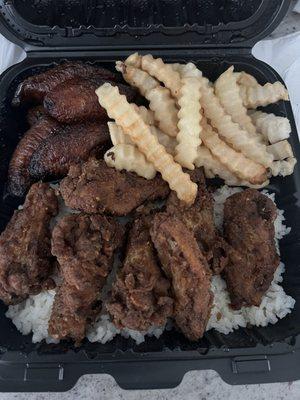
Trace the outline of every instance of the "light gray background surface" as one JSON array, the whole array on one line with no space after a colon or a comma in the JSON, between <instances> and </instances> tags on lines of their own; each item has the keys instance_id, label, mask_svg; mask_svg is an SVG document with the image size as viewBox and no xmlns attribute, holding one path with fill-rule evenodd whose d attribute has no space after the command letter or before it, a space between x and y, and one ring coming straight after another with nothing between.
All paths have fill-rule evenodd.
<instances>
[{"instance_id":1,"label":"light gray background surface","mask_svg":"<svg viewBox=\"0 0 300 400\"><path fill-rule=\"evenodd\" d=\"M152 399L163 400L204 400L208 399L217 400L221 399L234 400L300 400L300 381L294 382L259 385L230 386L222 381L218 374L213 371L191 371L185 375L181 384L176 389L135 391L125 391L119 388L112 377L107 375L93 375L81 377L74 388L68 392L64 393L39 393L33 394L23 393L14 393L0 394L0 400L10 400L14 399L25 400L52 400L56 399L63 400L84 399L95 400L148 400ZM270 36L271 39L282 37L288 34L300 31L300 14L293 13L292 9L281 24ZM293 8L297 2L293 1Z\"/></svg>"}]
</instances>

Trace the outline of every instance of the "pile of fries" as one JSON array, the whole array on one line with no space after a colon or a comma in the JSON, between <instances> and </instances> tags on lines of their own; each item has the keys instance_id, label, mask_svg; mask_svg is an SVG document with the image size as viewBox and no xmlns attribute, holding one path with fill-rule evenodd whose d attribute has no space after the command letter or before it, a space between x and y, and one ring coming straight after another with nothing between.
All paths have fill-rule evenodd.
<instances>
[{"instance_id":1,"label":"pile of fries","mask_svg":"<svg viewBox=\"0 0 300 400\"><path fill-rule=\"evenodd\" d=\"M196 167L204 167L207 178L220 177L229 185L255 187L263 187L269 183L268 178L279 175L284 176L292 174L296 161L288 140L291 130L289 119L258 111L254 109L282 100L288 101L287 89L279 82L268 83L263 86L258 83L254 77L244 72L235 72L233 67L228 68L213 85L194 64L165 64L161 58L156 59L149 55L140 55L136 53L128 57L124 62L118 61L115 68L121 72L126 82L137 89L149 101L149 108L128 103L125 96L120 95L118 88L106 83L96 90L100 103L106 110L109 117L115 121L108 124L113 146L105 155L105 160L108 165L117 169L131 171L147 179L152 179L158 171L177 194L178 198L191 205L194 201L197 191L197 185L191 181L190 176L183 168L192 170Z\"/></svg>"}]
</instances>

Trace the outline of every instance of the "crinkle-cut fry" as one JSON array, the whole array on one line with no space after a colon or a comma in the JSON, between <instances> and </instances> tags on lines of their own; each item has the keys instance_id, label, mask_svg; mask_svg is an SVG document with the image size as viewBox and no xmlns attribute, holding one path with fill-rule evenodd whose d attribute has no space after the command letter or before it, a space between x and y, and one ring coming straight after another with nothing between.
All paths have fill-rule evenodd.
<instances>
[{"instance_id":1,"label":"crinkle-cut fry","mask_svg":"<svg viewBox=\"0 0 300 400\"><path fill-rule=\"evenodd\" d=\"M152 163L145 158L144 154L140 152L136 146L131 144L120 143L114 146L105 153L104 158L105 161L108 166L113 167L118 170L125 170L129 172L134 172L138 175L147 179L152 179L156 176L156 171Z\"/></svg>"},{"instance_id":2,"label":"crinkle-cut fry","mask_svg":"<svg viewBox=\"0 0 300 400\"><path fill-rule=\"evenodd\" d=\"M146 95L148 93L152 90L160 85L159 81L154 78L144 71L140 69L124 63L120 61L116 61L116 70L122 73L124 80L132 86L137 88L143 96L147 98Z\"/></svg>"},{"instance_id":3,"label":"crinkle-cut fry","mask_svg":"<svg viewBox=\"0 0 300 400\"><path fill-rule=\"evenodd\" d=\"M291 126L288 118L277 116L272 113L266 113L259 111L250 112L250 116L258 131L272 144L282 140L288 139L290 135L291 131Z\"/></svg>"},{"instance_id":4,"label":"crinkle-cut fry","mask_svg":"<svg viewBox=\"0 0 300 400\"><path fill-rule=\"evenodd\" d=\"M296 158L292 157L285 160L275 161L272 163L271 170L273 176L287 176L292 174L294 170L294 168L297 162Z\"/></svg>"},{"instance_id":5,"label":"crinkle-cut fry","mask_svg":"<svg viewBox=\"0 0 300 400\"><path fill-rule=\"evenodd\" d=\"M121 144L129 144L134 145L133 141L131 140L129 136L124 133L123 129L114 122L109 122L107 123L110 135L111 140L114 146Z\"/></svg>"},{"instance_id":6,"label":"crinkle-cut fry","mask_svg":"<svg viewBox=\"0 0 300 400\"><path fill-rule=\"evenodd\" d=\"M247 110L243 103L240 93L239 87L237 83L237 77L234 73L234 67L232 66L222 74L218 78L215 83L215 92L225 110L227 114L229 114L234 122L239 124L241 128L247 131L252 136L257 140L261 137L257 133L256 128L253 123L250 117L247 113Z\"/></svg>"},{"instance_id":7,"label":"crinkle-cut fry","mask_svg":"<svg viewBox=\"0 0 300 400\"><path fill-rule=\"evenodd\" d=\"M169 89L174 97L177 98L179 94L179 92L181 85L181 79L179 73L172 68L169 64L165 64L161 58L155 58L150 54L141 57L141 68L157 79L165 85L165 87Z\"/></svg>"},{"instance_id":8,"label":"crinkle-cut fry","mask_svg":"<svg viewBox=\"0 0 300 400\"><path fill-rule=\"evenodd\" d=\"M194 202L197 192L197 185L191 181L190 176L182 171L181 166L175 162L173 158L158 141L158 140L151 132L150 128L136 111L134 107L128 103L126 97L120 94L118 88L113 86L109 83L105 83L96 90L100 105L105 108L110 118L115 119L116 123L123 128L124 132L129 135L132 140L138 148L146 157L148 161L152 163L156 170L161 173L163 179L169 183L170 188L176 192L179 199L190 205Z\"/></svg>"},{"instance_id":9,"label":"crinkle-cut fry","mask_svg":"<svg viewBox=\"0 0 300 400\"><path fill-rule=\"evenodd\" d=\"M181 78L189 77L200 78L202 77L202 73L196 66L196 65L190 62L186 64L171 64L176 71L180 74Z\"/></svg>"},{"instance_id":10,"label":"crinkle-cut fry","mask_svg":"<svg viewBox=\"0 0 300 400\"><path fill-rule=\"evenodd\" d=\"M211 178L218 177L224 180L226 185L233 186L242 186L260 188L267 186L270 182L267 180L261 184L257 185L254 185L246 181L241 180L225 167L219 160L214 157L208 148L202 145L198 149L198 155L195 161L195 165L198 167L204 167L206 177Z\"/></svg>"},{"instance_id":11,"label":"crinkle-cut fry","mask_svg":"<svg viewBox=\"0 0 300 400\"><path fill-rule=\"evenodd\" d=\"M171 96L170 91L166 88L162 87L157 80L152 77L146 72L131 66L128 66L121 62L117 62L117 69L122 72L124 79L132 86L136 87L140 92L149 102L149 107L154 112L154 116L158 126L163 132L172 137L176 137L178 132L177 124L178 120L177 114L178 112L175 101Z\"/></svg>"},{"instance_id":12,"label":"crinkle-cut fry","mask_svg":"<svg viewBox=\"0 0 300 400\"><path fill-rule=\"evenodd\" d=\"M270 166L273 160L272 155L268 153L264 144L260 143L246 131L241 128L237 123L233 122L230 115L226 114L218 98L214 92L214 88L209 85L209 80L203 76L201 79L202 86L201 97L201 104L204 110L206 117L210 120L213 127L215 127L221 137L236 150L241 152L248 158L266 167Z\"/></svg>"},{"instance_id":13,"label":"crinkle-cut fry","mask_svg":"<svg viewBox=\"0 0 300 400\"><path fill-rule=\"evenodd\" d=\"M238 84L242 86L250 87L254 87L259 85L259 84L255 77L250 74L245 72L246 71L241 71L234 74L236 75Z\"/></svg>"},{"instance_id":14,"label":"crinkle-cut fry","mask_svg":"<svg viewBox=\"0 0 300 400\"><path fill-rule=\"evenodd\" d=\"M197 150L201 143L200 135L201 127L200 122L202 116L200 112L201 108L200 102L201 92L200 94L201 83L199 79L194 77L185 77L181 80L182 84L179 95L178 102L180 107L178 113L178 127L179 131L177 137L178 144L176 147L176 153L175 160L184 167L193 170L194 168L194 161L197 156Z\"/></svg>"},{"instance_id":15,"label":"crinkle-cut fry","mask_svg":"<svg viewBox=\"0 0 300 400\"><path fill-rule=\"evenodd\" d=\"M137 68L141 68L141 57L137 52L132 54L125 60L125 64L127 65L130 65Z\"/></svg>"},{"instance_id":16,"label":"crinkle-cut fry","mask_svg":"<svg viewBox=\"0 0 300 400\"><path fill-rule=\"evenodd\" d=\"M120 144L129 144L134 145L134 142L130 139L129 135L126 135L123 130L122 127L118 126L115 122L108 122L108 126L110 134L111 140L114 146ZM177 143L177 141L165 134L156 127L154 126L150 126L151 132L154 136L156 136L160 144L164 146L167 152L173 156L175 154L175 150Z\"/></svg>"},{"instance_id":17,"label":"crinkle-cut fry","mask_svg":"<svg viewBox=\"0 0 300 400\"><path fill-rule=\"evenodd\" d=\"M154 125L155 123L154 111L150 110L143 106L137 106L136 104L132 103L136 110L141 116L146 124L150 125Z\"/></svg>"},{"instance_id":18,"label":"crinkle-cut fry","mask_svg":"<svg viewBox=\"0 0 300 400\"><path fill-rule=\"evenodd\" d=\"M267 146L267 151L273 154L274 160L283 160L294 156L293 153L292 148L290 144L287 140L284 140L271 145Z\"/></svg>"},{"instance_id":19,"label":"crinkle-cut fry","mask_svg":"<svg viewBox=\"0 0 300 400\"><path fill-rule=\"evenodd\" d=\"M288 91L282 83L278 81L274 83L266 83L265 85L249 86L240 86L240 93L245 107L248 108L254 109L260 106L266 106L270 104L278 102L279 100L283 100L287 101L289 100Z\"/></svg>"},{"instance_id":20,"label":"crinkle-cut fry","mask_svg":"<svg viewBox=\"0 0 300 400\"><path fill-rule=\"evenodd\" d=\"M226 144L207 122L205 117L203 117L201 123L203 128L200 134L202 140L205 145L211 152L224 166L241 179L248 181L252 184L258 184L263 183L266 179L266 169L261 165L247 158L241 153L236 151Z\"/></svg>"}]
</instances>

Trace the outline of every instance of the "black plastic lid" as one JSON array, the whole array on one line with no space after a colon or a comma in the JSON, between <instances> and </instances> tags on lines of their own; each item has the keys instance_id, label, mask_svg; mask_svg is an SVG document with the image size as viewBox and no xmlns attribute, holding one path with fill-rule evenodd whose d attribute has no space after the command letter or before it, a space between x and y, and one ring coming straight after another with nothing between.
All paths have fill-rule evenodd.
<instances>
[{"instance_id":1,"label":"black plastic lid","mask_svg":"<svg viewBox=\"0 0 300 400\"><path fill-rule=\"evenodd\" d=\"M167 48L182 47L186 48L197 47L251 47L259 40L272 32L282 19L289 7L290 0L37 0L0 0L1 32L10 40L20 45L26 50L33 50L40 51L52 49L92 49Z\"/></svg>"}]
</instances>

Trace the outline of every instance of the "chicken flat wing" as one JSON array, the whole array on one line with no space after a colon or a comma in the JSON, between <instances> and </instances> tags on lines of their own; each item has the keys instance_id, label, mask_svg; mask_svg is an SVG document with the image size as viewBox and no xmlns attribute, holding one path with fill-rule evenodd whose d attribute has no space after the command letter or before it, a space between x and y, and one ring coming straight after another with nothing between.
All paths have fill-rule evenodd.
<instances>
[{"instance_id":1,"label":"chicken flat wing","mask_svg":"<svg viewBox=\"0 0 300 400\"><path fill-rule=\"evenodd\" d=\"M49 334L56 339L73 339L77 345L85 338L87 327L99 313L101 305L101 290L112 267L114 251L121 245L124 232L120 224L112 219L97 215L74 214L62 218L54 228L52 239L52 253L56 256L59 263L62 280L56 294L49 323Z\"/></svg>"},{"instance_id":2,"label":"chicken flat wing","mask_svg":"<svg viewBox=\"0 0 300 400\"><path fill-rule=\"evenodd\" d=\"M45 139L56 134L60 130L60 125L53 119L48 116L37 121L22 137L15 150L9 165L8 176L8 192L13 195L21 197L25 195L32 182L28 169L29 164L32 156L35 151L41 143Z\"/></svg>"},{"instance_id":3,"label":"chicken flat wing","mask_svg":"<svg viewBox=\"0 0 300 400\"><path fill-rule=\"evenodd\" d=\"M136 219L130 232L125 261L112 288L112 291L106 305L114 323L119 328L127 328L141 331L145 331L154 326L164 326L168 317L172 316L173 310L173 301L169 293L170 285L169 281L165 278L158 264L149 231L150 219L142 218Z\"/></svg>"},{"instance_id":4,"label":"chicken flat wing","mask_svg":"<svg viewBox=\"0 0 300 400\"><path fill-rule=\"evenodd\" d=\"M167 202L167 211L170 215L174 215L182 221L188 227L195 237L202 252L206 257L213 273L218 274L222 271L228 262L227 251L228 246L215 227L214 218L214 201L212 195L207 189L204 174L202 170L196 170L191 173L191 179L198 184L198 191L196 199L192 206L188 206L179 200L175 193L171 192Z\"/></svg>"},{"instance_id":5,"label":"chicken flat wing","mask_svg":"<svg viewBox=\"0 0 300 400\"><path fill-rule=\"evenodd\" d=\"M174 314L175 320L178 326L187 338L193 341L197 340L203 336L209 318L212 305L213 295L210 289L210 279L211 275L209 269L206 259L199 248L193 235L183 222L176 217L164 213L160 213L155 216L151 231L151 235L154 245L157 250L163 268L166 274L172 282L172 287L175 303Z\"/></svg>"},{"instance_id":6,"label":"chicken flat wing","mask_svg":"<svg viewBox=\"0 0 300 400\"><path fill-rule=\"evenodd\" d=\"M94 122L86 122L88 123L64 126L58 134L49 137L42 142L32 156L28 169L31 176L36 180L48 177L57 178L67 175L69 169L72 164L87 160L90 155L99 155L103 153L110 141L110 137L107 126Z\"/></svg>"},{"instance_id":7,"label":"chicken flat wing","mask_svg":"<svg viewBox=\"0 0 300 400\"><path fill-rule=\"evenodd\" d=\"M65 62L40 74L32 76L24 80L18 87L13 98L12 103L13 106L18 106L24 103L30 103L39 104L43 102L44 97L58 85L70 79L77 77L85 78L93 76L101 77L105 80L114 81L118 80L118 75L104 68L94 66L80 62Z\"/></svg>"},{"instance_id":8,"label":"chicken flat wing","mask_svg":"<svg viewBox=\"0 0 300 400\"><path fill-rule=\"evenodd\" d=\"M263 296L268 289L273 279L273 275L279 264L279 257L276 251L274 237L274 222L277 212L276 207L272 201L266 196L253 189L248 189L242 192L238 193L231 196L226 200L224 210L224 233L226 239L232 247L230 254L230 262L224 270L224 275L231 298L232 306L237 309L243 306L259 306Z\"/></svg>"},{"instance_id":9,"label":"chicken flat wing","mask_svg":"<svg viewBox=\"0 0 300 400\"><path fill-rule=\"evenodd\" d=\"M0 236L0 298L7 304L15 304L20 302L32 294L37 294L47 288L53 287L53 282L49 277L52 272L54 259L51 255L50 242L50 229L49 225L51 218L57 214L58 210L58 206L57 199L54 192L47 184L41 183L37 183L32 186L27 196L23 209L16 211L5 229Z\"/></svg>"},{"instance_id":10,"label":"chicken flat wing","mask_svg":"<svg viewBox=\"0 0 300 400\"><path fill-rule=\"evenodd\" d=\"M121 172L107 166L104 161L99 161L92 158L83 164L71 166L68 176L61 181L60 190L66 204L70 207L89 213L101 213L106 212L120 216L128 214L147 200L154 200L160 198L165 198L169 192L168 186L158 174L153 180L147 180L133 173L125 172Z\"/></svg>"},{"instance_id":11,"label":"chicken flat wing","mask_svg":"<svg viewBox=\"0 0 300 400\"><path fill-rule=\"evenodd\" d=\"M65 123L71 123L92 120L106 121L108 117L105 109L100 106L95 90L105 82L105 80L97 77L86 79L77 77L62 83L44 97L44 107L51 116L60 122ZM121 94L126 95L128 101L131 102L135 99L137 93L136 90L129 86L121 84L111 84L117 85Z\"/></svg>"}]
</instances>

